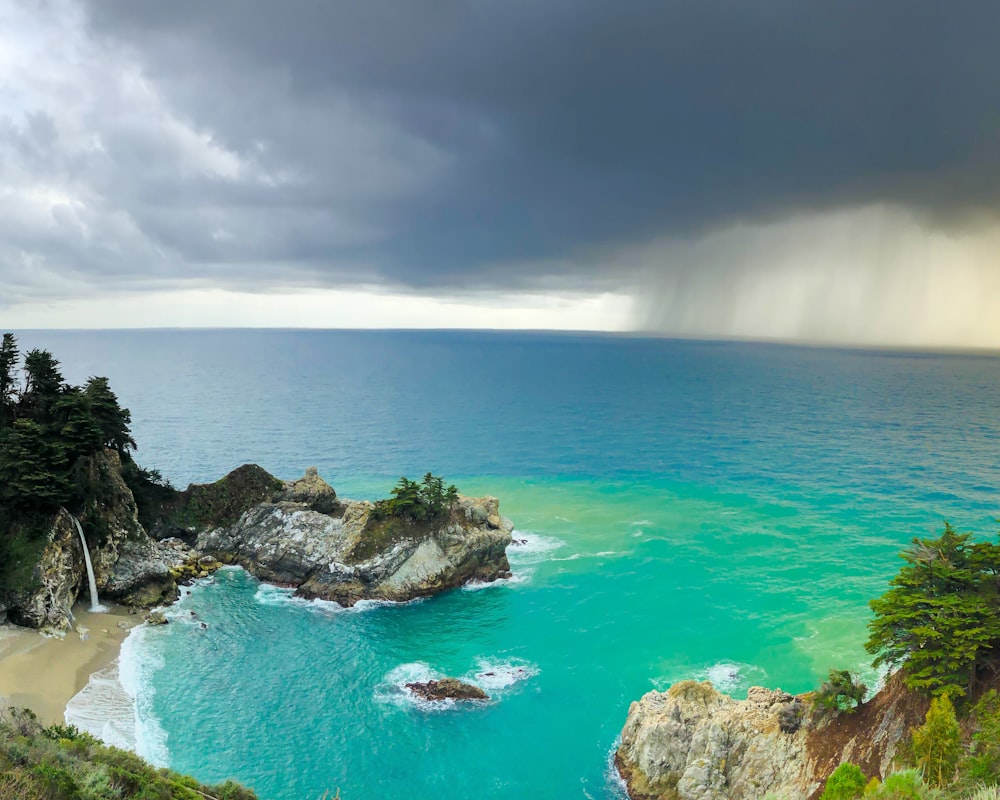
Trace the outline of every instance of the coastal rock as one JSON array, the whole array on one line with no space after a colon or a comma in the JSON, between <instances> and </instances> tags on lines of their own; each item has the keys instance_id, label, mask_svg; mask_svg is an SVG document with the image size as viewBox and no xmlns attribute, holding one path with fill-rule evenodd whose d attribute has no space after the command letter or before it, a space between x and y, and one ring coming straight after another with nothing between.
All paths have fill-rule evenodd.
<instances>
[{"instance_id":1,"label":"coastal rock","mask_svg":"<svg viewBox=\"0 0 1000 800\"><path fill-rule=\"evenodd\" d=\"M771 793L784 797L808 797L818 786L810 768L805 732L786 733L781 723L796 699L789 694L757 687L751 688L746 701L737 701L720 693L708 682L682 681L665 693L651 692L631 706L615 761L633 800L659 800L666 797L681 800L751 800Z\"/></svg>"},{"instance_id":2,"label":"coastal rock","mask_svg":"<svg viewBox=\"0 0 1000 800\"><path fill-rule=\"evenodd\" d=\"M83 558L75 526L68 512L61 510L55 516L48 533L44 547L27 583L30 587L16 593L7 601L10 605L8 612L9 621L19 625L62 633L70 629L73 617L71 609L76 598L84 568Z\"/></svg>"},{"instance_id":3,"label":"coastal rock","mask_svg":"<svg viewBox=\"0 0 1000 800\"><path fill-rule=\"evenodd\" d=\"M928 702L906 690L898 676L893 676L876 696L849 714L812 709L811 694L798 697L760 687L750 687L746 701L737 701L720 693L708 682L681 681L664 693L652 691L631 705L614 761L632 800L751 800L769 795L785 798L818 797L827 778L842 761L856 762L868 775L886 776L899 743L909 728L921 723Z\"/></svg>"},{"instance_id":4,"label":"coastal rock","mask_svg":"<svg viewBox=\"0 0 1000 800\"><path fill-rule=\"evenodd\" d=\"M431 701L458 700L488 700L489 696L479 687L453 678L444 678L425 682L407 683L406 687L415 694L423 699Z\"/></svg>"},{"instance_id":5,"label":"coastal rock","mask_svg":"<svg viewBox=\"0 0 1000 800\"><path fill-rule=\"evenodd\" d=\"M90 488L86 505L77 515L88 541L100 597L127 605L147 608L175 598L178 589L169 569L184 558L176 548L151 540L138 520L135 498L124 480L121 459L116 451L108 449L83 462L81 473ZM35 565L22 589L5 598L9 619L16 624L61 632L68 629L72 621L72 606L87 583L83 554L78 534L68 511L61 509L49 518L36 519L32 523L47 531L42 551L32 559ZM24 540L31 541L31 535L21 535Z\"/></svg>"},{"instance_id":6,"label":"coastal rock","mask_svg":"<svg viewBox=\"0 0 1000 800\"><path fill-rule=\"evenodd\" d=\"M260 503L247 510L237 521L205 531L197 536L196 549L223 562L239 564L263 580L296 587L299 596L332 600L348 607L363 599L405 601L459 586L470 580L490 581L510 573L505 551L514 525L500 516L497 498L460 498L444 519L416 522L400 518L375 519L372 503L338 499L330 514L316 510L316 491L303 491L301 480L286 485L275 502ZM302 479L316 488L317 475Z\"/></svg>"}]
</instances>

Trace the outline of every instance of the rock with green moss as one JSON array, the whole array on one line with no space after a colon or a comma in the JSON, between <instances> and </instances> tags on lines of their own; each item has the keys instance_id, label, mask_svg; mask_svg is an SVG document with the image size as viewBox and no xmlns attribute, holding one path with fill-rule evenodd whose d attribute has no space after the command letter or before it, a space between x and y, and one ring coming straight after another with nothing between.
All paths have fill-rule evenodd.
<instances>
[{"instance_id":1,"label":"rock with green moss","mask_svg":"<svg viewBox=\"0 0 1000 800\"><path fill-rule=\"evenodd\" d=\"M318 475L308 472L304 479L286 484L273 502L263 502L248 510L234 523L216 526L198 535L195 548L226 563L238 563L263 580L296 587L301 596L331 600L349 606L364 598L403 601L434 594L474 580L490 581L510 574L505 548L510 544L513 525L501 516L497 499L458 497L445 514L430 520L378 517L373 503L336 499L332 489L325 493ZM303 481L310 489L303 492Z\"/></svg>"}]
</instances>

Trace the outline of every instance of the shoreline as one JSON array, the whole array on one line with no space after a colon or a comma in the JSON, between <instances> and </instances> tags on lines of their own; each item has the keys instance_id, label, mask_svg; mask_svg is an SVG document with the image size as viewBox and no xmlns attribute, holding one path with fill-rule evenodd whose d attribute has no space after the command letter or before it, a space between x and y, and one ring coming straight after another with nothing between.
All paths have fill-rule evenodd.
<instances>
[{"instance_id":1,"label":"shoreline","mask_svg":"<svg viewBox=\"0 0 1000 800\"><path fill-rule=\"evenodd\" d=\"M77 623L61 638L43 636L36 630L10 625L0 625L0 707L14 706L30 708L44 725L64 724L66 707L70 700L88 684L91 675L111 665L119 656L122 644L134 627L143 623L143 615L130 615L124 607L105 602L108 612L92 613L85 604L78 603L72 608Z\"/></svg>"}]
</instances>

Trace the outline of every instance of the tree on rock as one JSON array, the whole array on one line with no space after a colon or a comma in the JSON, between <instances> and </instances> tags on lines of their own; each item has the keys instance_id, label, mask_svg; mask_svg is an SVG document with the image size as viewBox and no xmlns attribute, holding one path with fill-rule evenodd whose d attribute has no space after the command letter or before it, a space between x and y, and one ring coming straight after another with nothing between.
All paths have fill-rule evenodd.
<instances>
[{"instance_id":1,"label":"tree on rock","mask_svg":"<svg viewBox=\"0 0 1000 800\"><path fill-rule=\"evenodd\" d=\"M910 547L901 554L906 564L892 580L890 590L870 604L876 616L869 624L870 636L865 647L875 658L873 666L905 667L904 680L909 688L934 696L961 697L971 690L985 670L997 671L1000 666L1000 546L985 542L973 543L970 534L958 534L947 522L943 534L937 539L914 539Z\"/></svg>"},{"instance_id":2,"label":"tree on rock","mask_svg":"<svg viewBox=\"0 0 1000 800\"><path fill-rule=\"evenodd\" d=\"M131 416L129 410L122 408L106 377L90 377L84 389L84 393L89 401L91 412L102 434L104 446L111 447L123 455L136 448L136 443L130 432Z\"/></svg>"},{"instance_id":3,"label":"tree on rock","mask_svg":"<svg viewBox=\"0 0 1000 800\"><path fill-rule=\"evenodd\" d=\"M0 504L13 508L44 511L55 509L66 502L70 495L70 485L65 464L65 452L60 444L52 440L42 427L32 420L18 418L11 427L0 431Z\"/></svg>"},{"instance_id":4,"label":"tree on rock","mask_svg":"<svg viewBox=\"0 0 1000 800\"><path fill-rule=\"evenodd\" d=\"M12 333L5 333L0 344L0 427L13 419L14 415L14 406L17 383L14 372L19 360L19 352L16 340Z\"/></svg>"},{"instance_id":5,"label":"tree on rock","mask_svg":"<svg viewBox=\"0 0 1000 800\"><path fill-rule=\"evenodd\" d=\"M21 397L19 407L21 411L35 421L44 424L50 421L52 407L65 387L64 379L59 369L59 363L48 351L33 349L27 353L24 360L25 385Z\"/></svg>"}]
</instances>

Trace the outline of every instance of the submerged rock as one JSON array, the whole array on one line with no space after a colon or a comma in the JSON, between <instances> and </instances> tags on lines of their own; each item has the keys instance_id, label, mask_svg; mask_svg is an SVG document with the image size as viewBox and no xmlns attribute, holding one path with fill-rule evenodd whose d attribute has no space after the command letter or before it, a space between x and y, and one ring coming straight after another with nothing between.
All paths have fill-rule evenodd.
<instances>
[{"instance_id":1,"label":"submerged rock","mask_svg":"<svg viewBox=\"0 0 1000 800\"><path fill-rule=\"evenodd\" d=\"M459 700L488 700L489 696L480 687L452 678L441 678L443 679L409 683L405 686L416 695L426 700L433 701L442 701L450 699Z\"/></svg>"}]
</instances>

